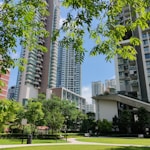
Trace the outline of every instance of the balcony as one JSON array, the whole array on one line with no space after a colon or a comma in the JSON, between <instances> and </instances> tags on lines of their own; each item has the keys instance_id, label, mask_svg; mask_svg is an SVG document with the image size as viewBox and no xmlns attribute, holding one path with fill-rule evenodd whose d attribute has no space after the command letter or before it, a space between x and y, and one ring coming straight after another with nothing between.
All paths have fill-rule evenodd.
<instances>
[{"instance_id":1,"label":"balcony","mask_svg":"<svg viewBox=\"0 0 150 150\"><path fill-rule=\"evenodd\" d=\"M130 74L130 77L132 80L136 80L137 78L137 74Z\"/></svg>"},{"instance_id":2,"label":"balcony","mask_svg":"<svg viewBox=\"0 0 150 150\"><path fill-rule=\"evenodd\" d=\"M138 81L137 80L134 80L130 81L130 83L133 87L137 87L138 85Z\"/></svg>"},{"instance_id":3,"label":"balcony","mask_svg":"<svg viewBox=\"0 0 150 150\"><path fill-rule=\"evenodd\" d=\"M40 75L36 73L35 76L36 77L38 77L39 79Z\"/></svg>"},{"instance_id":4,"label":"balcony","mask_svg":"<svg viewBox=\"0 0 150 150\"><path fill-rule=\"evenodd\" d=\"M40 71L42 70L38 67L36 67L37 72L38 71Z\"/></svg>"},{"instance_id":5,"label":"balcony","mask_svg":"<svg viewBox=\"0 0 150 150\"><path fill-rule=\"evenodd\" d=\"M34 85L39 85L39 83L40 82L36 81L35 80Z\"/></svg>"},{"instance_id":6,"label":"balcony","mask_svg":"<svg viewBox=\"0 0 150 150\"><path fill-rule=\"evenodd\" d=\"M41 64L41 60L38 59L36 63L37 64Z\"/></svg>"}]
</instances>

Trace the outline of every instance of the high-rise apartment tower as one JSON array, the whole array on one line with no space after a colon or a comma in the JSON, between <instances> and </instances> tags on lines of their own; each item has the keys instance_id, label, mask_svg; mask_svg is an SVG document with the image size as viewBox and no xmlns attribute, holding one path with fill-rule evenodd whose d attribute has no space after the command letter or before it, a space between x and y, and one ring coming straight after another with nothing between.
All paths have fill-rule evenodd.
<instances>
[{"instance_id":1,"label":"high-rise apartment tower","mask_svg":"<svg viewBox=\"0 0 150 150\"><path fill-rule=\"evenodd\" d=\"M150 102L150 28L147 28L147 29L143 31L142 31L139 26L135 31L128 31L125 36L122 42L120 43L123 45L129 45L129 38L133 36L134 37L138 37L142 42L140 46L135 47L135 48L137 52L136 60L134 61L129 60L127 59L123 59L119 56L116 56L115 62L116 66L116 72L117 86L117 90L121 93L131 97L136 98L142 101L149 102ZM125 24L128 20L132 20L135 19L136 16L132 16L132 7L128 6L124 8L122 12L118 17L120 25L121 24ZM146 11L150 11L150 10L148 10Z\"/></svg>"},{"instance_id":2,"label":"high-rise apartment tower","mask_svg":"<svg viewBox=\"0 0 150 150\"><path fill-rule=\"evenodd\" d=\"M64 48L59 42L58 57L57 75L57 87L63 87L75 93L80 95L81 93L81 66L80 62L77 62L76 59L76 51L73 49L71 43L68 49Z\"/></svg>"},{"instance_id":3,"label":"high-rise apartment tower","mask_svg":"<svg viewBox=\"0 0 150 150\"><path fill-rule=\"evenodd\" d=\"M18 102L24 103L25 100L30 98L35 97L40 93L46 93L46 88L56 87L56 83L57 63L57 59L58 43L57 41L53 42L51 42L51 38L52 36L53 30L58 28L59 26L59 0L47 0L48 6L48 10L51 14L47 17L42 18L38 18L41 19L45 22L46 30L49 31L50 35L48 38L44 39L40 39L39 42L46 47L48 51L44 53L40 51L33 51L29 52L28 50L23 48L21 53L21 57L27 58L28 62L28 63L25 67L25 71L21 73L20 71L18 74L17 85L16 90L16 94L15 96Z\"/></svg>"},{"instance_id":4,"label":"high-rise apartment tower","mask_svg":"<svg viewBox=\"0 0 150 150\"><path fill-rule=\"evenodd\" d=\"M104 84L100 81L95 81L97 82L92 82L92 97L95 96L99 95L104 93Z\"/></svg>"}]
</instances>

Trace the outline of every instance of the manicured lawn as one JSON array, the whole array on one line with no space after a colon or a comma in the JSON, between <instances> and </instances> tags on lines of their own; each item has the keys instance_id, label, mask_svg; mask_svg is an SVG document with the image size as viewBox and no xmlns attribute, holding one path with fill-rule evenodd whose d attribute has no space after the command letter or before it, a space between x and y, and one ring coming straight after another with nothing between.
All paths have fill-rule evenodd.
<instances>
[{"instance_id":1,"label":"manicured lawn","mask_svg":"<svg viewBox=\"0 0 150 150\"><path fill-rule=\"evenodd\" d=\"M120 144L129 144L142 145L146 145L150 146L150 139L146 138L117 138L101 137L94 137L96 138L91 137L87 138L88 137L84 138L79 138L77 139L78 141L89 142L103 143L107 143Z\"/></svg>"},{"instance_id":2,"label":"manicured lawn","mask_svg":"<svg viewBox=\"0 0 150 150\"><path fill-rule=\"evenodd\" d=\"M58 145L56 146L44 146L28 147L12 148L7 149L10 150L34 150L32 149L41 150L149 150L149 148L137 147L118 147L106 146L90 145ZM5 149L0 149L3 150Z\"/></svg>"},{"instance_id":3,"label":"manicured lawn","mask_svg":"<svg viewBox=\"0 0 150 150\"><path fill-rule=\"evenodd\" d=\"M8 144L6 145L11 144L22 144L22 140L20 139L0 139L0 145L5 145ZM61 143L66 141L63 140L56 140L58 141L54 140L43 140L33 139L32 142L32 144L43 143ZM26 138L25 140L24 138L23 143L26 144L27 142Z\"/></svg>"}]
</instances>

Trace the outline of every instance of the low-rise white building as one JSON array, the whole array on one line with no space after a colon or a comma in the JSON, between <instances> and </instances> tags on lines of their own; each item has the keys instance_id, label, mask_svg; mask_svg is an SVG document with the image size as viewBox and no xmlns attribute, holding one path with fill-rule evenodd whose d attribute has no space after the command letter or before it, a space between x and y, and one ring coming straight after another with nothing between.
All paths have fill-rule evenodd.
<instances>
[{"instance_id":1,"label":"low-rise white building","mask_svg":"<svg viewBox=\"0 0 150 150\"><path fill-rule=\"evenodd\" d=\"M78 109L83 110L81 111L85 113L86 109L85 107L86 105L86 99L79 95L65 88L61 87L62 88L53 88L47 89L46 95L46 99L48 99L52 97L52 95L58 96L59 97L63 100L68 100L75 103L76 104Z\"/></svg>"},{"instance_id":2,"label":"low-rise white building","mask_svg":"<svg viewBox=\"0 0 150 150\"><path fill-rule=\"evenodd\" d=\"M129 107L133 109L135 108L139 108L141 107L145 108L149 113L150 111L150 104L145 102L140 101L136 99L128 97L123 95L117 94L111 94L109 95L99 95L92 98L95 99L96 107L96 120L97 120L101 119L99 120L107 119L108 121L112 121L112 120L114 116L118 116L119 112L119 110L122 108L119 106L123 105L126 105L129 109Z\"/></svg>"}]
</instances>

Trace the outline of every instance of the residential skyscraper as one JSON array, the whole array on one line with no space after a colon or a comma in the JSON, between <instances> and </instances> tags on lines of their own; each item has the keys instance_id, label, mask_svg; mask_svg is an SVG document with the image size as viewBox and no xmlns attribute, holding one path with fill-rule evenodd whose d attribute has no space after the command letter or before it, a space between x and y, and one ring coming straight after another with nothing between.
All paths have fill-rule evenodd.
<instances>
[{"instance_id":1,"label":"residential skyscraper","mask_svg":"<svg viewBox=\"0 0 150 150\"><path fill-rule=\"evenodd\" d=\"M116 89L116 79L111 79L109 80L105 80L105 89L110 88L112 88Z\"/></svg>"},{"instance_id":2,"label":"residential skyscraper","mask_svg":"<svg viewBox=\"0 0 150 150\"><path fill-rule=\"evenodd\" d=\"M136 59L137 60L133 61L127 59L123 59L119 56L116 56L115 63L116 67L116 74L117 86L117 90L121 92L120 93L133 97L145 102L150 102L150 39L150 28L147 28L147 29L143 31L142 31L139 26L135 31L128 31L123 39L124 40L120 43L123 45L129 45L129 38L133 36L133 37L137 37L143 42L139 45L141 46L136 46L135 48L137 52ZM128 6L124 8L122 12L118 17L119 21L120 24L124 24L129 20L133 20L135 16L133 18L132 13L132 7Z\"/></svg>"},{"instance_id":3,"label":"residential skyscraper","mask_svg":"<svg viewBox=\"0 0 150 150\"><path fill-rule=\"evenodd\" d=\"M58 43L57 41L53 42L51 42L51 38L52 36L53 30L58 28L59 26L59 0L47 0L48 6L48 10L51 14L47 17L42 18L38 18L45 22L46 30L49 31L50 35L48 38L44 39L39 39L39 43L43 45L49 50L45 53L36 50L34 51L29 52L27 49L23 48L21 53L21 57L28 59L28 63L25 67L25 71L21 73L20 71L18 74L17 85L16 90L16 94L15 96L17 101L22 102L20 103L25 103L26 99L33 98L31 97L36 97L40 93L46 93L46 88L56 87L56 83L57 63L57 59Z\"/></svg>"},{"instance_id":4,"label":"residential skyscraper","mask_svg":"<svg viewBox=\"0 0 150 150\"><path fill-rule=\"evenodd\" d=\"M80 95L81 93L81 66L80 62L77 62L76 59L76 51L73 49L71 43L68 49L63 47L59 42L58 57L57 75L57 87L63 87L75 93Z\"/></svg>"},{"instance_id":5,"label":"residential skyscraper","mask_svg":"<svg viewBox=\"0 0 150 150\"><path fill-rule=\"evenodd\" d=\"M96 82L92 82L92 97L103 94L104 92L104 84L100 81L94 81ZM95 101L96 100L92 99L92 104L94 108L94 113L96 109Z\"/></svg>"},{"instance_id":6,"label":"residential skyscraper","mask_svg":"<svg viewBox=\"0 0 150 150\"><path fill-rule=\"evenodd\" d=\"M16 89L15 91L16 87L17 86L11 86L8 90L7 98L10 99L10 100L15 98L15 93Z\"/></svg>"},{"instance_id":7,"label":"residential skyscraper","mask_svg":"<svg viewBox=\"0 0 150 150\"><path fill-rule=\"evenodd\" d=\"M92 97L95 96L99 95L104 93L104 84L100 81L95 81L97 82L92 82Z\"/></svg>"}]
</instances>

